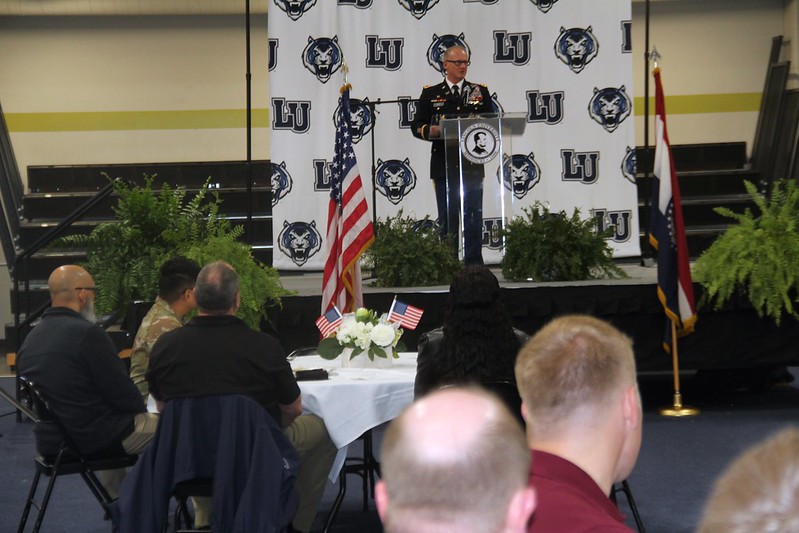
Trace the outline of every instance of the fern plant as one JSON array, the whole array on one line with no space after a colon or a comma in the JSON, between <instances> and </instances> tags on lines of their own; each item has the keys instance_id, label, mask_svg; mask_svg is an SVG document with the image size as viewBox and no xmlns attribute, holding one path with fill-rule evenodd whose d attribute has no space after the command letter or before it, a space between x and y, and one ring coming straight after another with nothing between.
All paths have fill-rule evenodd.
<instances>
[{"instance_id":1,"label":"fern plant","mask_svg":"<svg viewBox=\"0 0 799 533\"><path fill-rule=\"evenodd\" d=\"M154 176L146 176L142 187L130 186L118 179L114 187L119 200L114 209L116 221L100 224L88 235L73 235L62 238L55 245L87 250L87 260L83 265L92 275L98 288L95 303L98 313L126 312L130 305L136 300L153 301L157 295L159 267L170 257L179 254L195 259L202 265L215 260L224 260L235 268L240 277L241 307L238 314L251 328L258 328L268 306L280 302L280 298L287 294L280 283L277 271L260 263L253 258L249 247L237 240L243 233L243 226L233 226L219 214L221 201L217 193L210 193L205 185L190 199L184 189L164 185L160 191L153 191Z\"/></svg>"},{"instance_id":2,"label":"fern plant","mask_svg":"<svg viewBox=\"0 0 799 533\"><path fill-rule=\"evenodd\" d=\"M545 205L538 202L523 209L523 216L514 217L501 232L505 240L505 252L502 262L502 272L505 279L517 281L531 279L537 281L564 281L626 277L625 273L613 262L612 250L605 240L608 235L597 234L594 219L580 220L580 210L575 209L569 218L564 212L552 214Z\"/></svg>"},{"instance_id":3,"label":"fern plant","mask_svg":"<svg viewBox=\"0 0 799 533\"><path fill-rule=\"evenodd\" d=\"M261 320L266 318L266 308L271 304L279 303L282 296L290 294L282 286L276 270L264 265L253 258L249 246L230 238L228 235L214 235L206 239L192 243L183 254L203 265L219 259L226 261L233 266L239 276L239 287L241 304L237 315L254 329L258 329Z\"/></svg>"},{"instance_id":4,"label":"fern plant","mask_svg":"<svg viewBox=\"0 0 799 533\"><path fill-rule=\"evenodd\" d=\"M745 181L745 187L760 214L756 216L748 207L742 214L723 207L714 208L716 212L736 221L700 255L693 268L693 278L704 287L706 301L714 304L716 310L738 293L746 296L760 316L771 317L778 326L784 314L799 318L794 306L799 288L799 193L799 188L791 179L775 183L770 196L765 197L759 193L755 184Z\"/></svg>"},{"instance_id":5,"label":"fern plant","mask_svg":"<svg viewBox=\"0 0 799 533\"><path fill-rule=\"evenodd\" d=\"M377 286L395 286L399 287L441 285L450 283L454 274L461 268L460 263L453 253L455 243L451 236L440 239L435 224L426 216L422 221L404 215L401 209L395 217L388 217L384 220L378 220L375 225L375 241L364 255L364 264L371 269L375 280L373 284Z\"/></svg>"}]
</instances>

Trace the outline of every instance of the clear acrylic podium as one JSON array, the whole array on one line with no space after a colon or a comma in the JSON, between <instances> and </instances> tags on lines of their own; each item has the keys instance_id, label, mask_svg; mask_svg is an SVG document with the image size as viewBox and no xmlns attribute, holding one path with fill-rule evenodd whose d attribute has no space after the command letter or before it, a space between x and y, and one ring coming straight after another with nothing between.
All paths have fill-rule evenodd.
<instances>
[{"instance_id":1,"label":"clear acrylic podium","mask_svg":"<svg viewBox=\"0 0 799 533\"><path fill-rule=\"evenodd\" d=\"M450 117L442 116L440 122L441 132L445 145L446 169L448 189L448 232L457 236L459 258L469 264L480 262L480 256L486 264L498 264L505 250L499 230L513 217L515 198L513 193L512 138L523 133L526 125L526 115L522 113L500 113Z\"/></svg>"}]
</instances>

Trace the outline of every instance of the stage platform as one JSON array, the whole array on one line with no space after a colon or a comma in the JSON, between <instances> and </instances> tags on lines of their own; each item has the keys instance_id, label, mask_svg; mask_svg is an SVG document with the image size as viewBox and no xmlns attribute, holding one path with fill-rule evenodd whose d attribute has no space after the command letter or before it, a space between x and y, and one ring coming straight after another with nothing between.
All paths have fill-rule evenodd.
<instances>
[{"instance_id":1,"label":"stage platform","mask_svg":"<svg viewBox=\"0 0 799 533\"><path fill-rule=\"evenodd\" d=\"M502 296L517 328L532 334L555 316L572 313L585 313L607 320L633 338L639 372L670 371L672 367L671 357L662 350L666 321L656 290L657 268L622 263L628 278L617 280L598 280L574 282L505 282L499 268L492 268L502 287ZM681 370L764 368L799 365L799 322L787 316L779 328L769 319L759 318L748 302L739 298L718 310L699 304L696 332L679 340L680 366ZM302 274L282 273L281 280L285 288L297 293L283 299L283 307L269 312L273 328L287 352L297 348L316 345L319 335L313 323L320 313L321 299L321 273ZM387 311L395 294L401 301L423 309L424 314L417 330L406 332L402 338L410 350L415 350L419 335L442 324L447 302L448 286L416 287L371 287L369 279L364 279L364 305L379 312ZM694 283L697 301L702 302L702 287Z\"/></svg>"}]
</instances>

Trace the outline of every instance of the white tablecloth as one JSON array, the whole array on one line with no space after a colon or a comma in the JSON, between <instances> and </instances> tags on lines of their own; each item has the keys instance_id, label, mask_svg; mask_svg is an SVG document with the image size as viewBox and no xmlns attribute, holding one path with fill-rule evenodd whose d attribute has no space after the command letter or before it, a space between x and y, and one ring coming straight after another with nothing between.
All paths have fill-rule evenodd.
<instances>
[{"instance_id":1,"label":"white tablecloth","mask_svg":"<svg viewBox=\"0 0 799 533\"><path fill-rule=\"evenodd\" d=\"M330 379L321 381L298 381L301 390L304 410L323 419L333 442L339 450L330 475L330 480L335 481L346 457L348 445L365 432L395 418L408 405L413 401L413 387L416 370L416 353L401 353L389 368L341 368L340 358L331 361L325 360L318 356L299 356L291 362L293 370L320 368L328 370Z\"/></svg>"}]
</instances>

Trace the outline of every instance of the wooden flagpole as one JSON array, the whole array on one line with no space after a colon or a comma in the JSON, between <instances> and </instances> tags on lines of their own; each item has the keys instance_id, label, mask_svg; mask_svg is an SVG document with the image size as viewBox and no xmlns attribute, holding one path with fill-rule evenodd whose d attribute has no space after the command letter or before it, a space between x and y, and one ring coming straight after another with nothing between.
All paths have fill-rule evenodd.
<instances>
[{"instance_id":1,"label":"wooden flagpole","mask_svg":"<svg viewBox=\"0 0 799 533\"><path fill-rule=\"evenodd\" d=\"M678 347L678 343L676 323L671 319L671 330L674 386L673 405L670 407L663 407L658 410L659 415L676 417L693 416L700 414L700 410L696 408L683 405L680 387Z\"/></svg>"}]
</instances>

